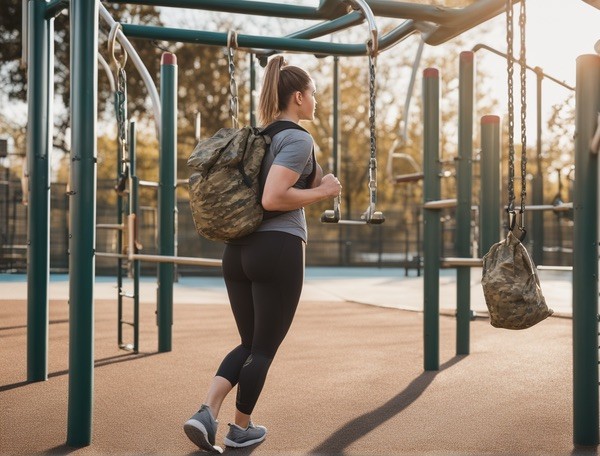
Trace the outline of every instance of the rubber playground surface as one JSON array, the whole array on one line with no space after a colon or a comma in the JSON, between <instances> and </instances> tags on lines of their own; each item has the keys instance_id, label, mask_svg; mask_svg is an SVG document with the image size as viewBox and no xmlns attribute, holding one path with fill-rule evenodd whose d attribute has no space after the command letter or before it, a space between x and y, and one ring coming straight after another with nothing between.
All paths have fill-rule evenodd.
<instances>
[{"instance_id":1,"label":"rubber playground surface","mask_svg":"<svg viewBox=\"0 0 600 456\"><path fill-rule=\"evenodd\" d=\"M572 442L572 334L570 273L540 272L542 288L550 306L559 314L523 332L494 329L488 322L478 279L481 270L472 271L472 306L479 318L471 322L471 354L455 356L454 271L443 270L440 282L440 371L423 371L422 277L404 277L404 269L309 269L297 317L272 366L252 420L269 428L265 442L245 449L224 449L227 454L299 455L303 454L394 455L552 455L597 454L597 448L574 448ZM139 355L117 349L117 316L114 279L98 278L95 287L95 347L93 441L87 448L66 447L68 388L68 280L63 276L51 276L48 381L26 383L27 332L26 277L0 274L0 455L50 454L187 455L199 452L183 433L182 426L204 400L205 390L223 356L239 343L221 278L183 278L175 286L173 351L158 354L155 315L155 281L143 279ZM234 410L235 395L231 393L220 412L217 444L221 446Z\"/></svg>"}]
</instances>

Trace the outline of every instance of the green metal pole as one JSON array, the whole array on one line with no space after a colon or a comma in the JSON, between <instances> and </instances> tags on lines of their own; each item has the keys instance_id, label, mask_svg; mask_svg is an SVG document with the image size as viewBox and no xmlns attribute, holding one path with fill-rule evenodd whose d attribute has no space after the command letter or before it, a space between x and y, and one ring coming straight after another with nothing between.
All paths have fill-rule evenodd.
<instances>
[{"instance_id":1,"label":"green metal pole","mask_svg":"<svg viewBox=\"0 0 600 456\"><path fill-rule=\"evenodd\" d=\"M590 139L594 136L597 126L597 116L600 111L600 57L596 55L582 55L577 58L576 92L575 159L574 205L573 306L573 388L574 436L573 440L576 445L599 445L599 427L598 344L598 156L590 151Z\"/></svg>"},{"instance_id":2,"label":"green metal pole","mask_svg":"<svg viewBox=\"0 0 600 456\"><path fill-rule=\"evenodd\" d=\"M118 347L124 346L123 339L123 279L123 268L124 262L122 258L117 258L117 308L118 312L117 325ZM117 155L116 186L122 177L123 163L123 154L122 149L119 145L119 135L117 130ZM123 224L124 200L123 195L119 192L117 195L117 224ZM119 230L117 234L117 252L123 252L123 246L124 230ZM114 97L114 105L116 114L119 109L119 95L115 90Z\"/></svg>"},{"instance_id":3,"label":"green metal pole","mask_svg":"<svg viewBox=\"0 0 600 456\"><path fill-rule=\"evenodd\" d=\"M129 133L128 137L130 166L130 180L129 213L135 215L136 221L134 239L137 243L138 236L137 227L139 222L137 219L139 212L139 201L138 197L139 183L139 179L136 172L136 133L135 122L131 121L129 127ZM139 353L139 289L141 269L140 260L133 260L132 264L133 286L133 349L134 353ZM138 251L136 245L129 246L137 255Z\"/></svg>"},{"instance_id":4,"label":"green metal pole","mask_svg":"<svg viewBox=\"0 0 600 456\"><path fill-rule=\"evenodd\" d=\"M96 150L97 130L96 125L98 77L97 70L98 0L71 0L70 6L71 54L70 62L71 72L70 78L71 90L70 110L71 126L71 171L69 256L69 307L70 311L69 338L69 396L67 444L71 446L83 446L91 444L92 428L94 348L94 296L96 208Z\"/></svg>"},{"instance_id":5,"label":"green metal pole","mask_svg":"<svg viewBox=\"0 0 600 456\"><path fill-rule=\"evenodd\" d=\"M161 77L160 88L162 109L161 114L161 142L159 162L159 175L158 210L159 214L158 227L159 244L158 249L159 255L175 256L176 184L177 134L177 65L176 56L171 53L163 53L161 61ZM174 265L170 263L158 263L158 352L167 352L172 350L173 296Z\"/></svg>"},{"instance_id":6,"label":"green metal pole","mask_svg":"<svg viewBox=\"0 0 600 456\"><path fill-rule=\"evenodd\" d=\"M424 209L424 370L439 370L439 284L441 241L441 235L440 214L438 209ZM423 73L423 101L424 117L423 122L424 152L424 202L439 200L441 195L439 173L439 71L434 68L426 68Z\"/></svg>"},{"instance_id":7,"label":"green metal pole","mask_svg":"<svg viewBox=\"0 0 600 456\"><path fill-rule=\"evenodd\" d=\"M27 334L27 381L47 381L48 361L48 298L49 266L49 230L50 184L49 165L52 130L52 120L51 109L53 70L53 21L44 19L46 0L29 0L28 7L28 110L27 153L29 176L27 287L28 291Z\"/></svg>"},{"instance_id":8,"label":"green metal pole","mask_svg":"<svg viewBox=\"0 0 600 456\"><path fill-rule=\"evenodd\" d=\"M500 177L501 173L500 164L500 117L493 115L486 115L481 118L481 152L480 156L481 190L479 222L480 229L479 244L479 257L485 255L493 244L499 242L500 230L500 210L501 206L500 195Z\"/></svg>"},{"instance_id":9,"label":"green metal pole","mask_svg":"<svg viewBox=\"0 0 600 456\"><path fill-rule=\"evenodd\" d=\"M333 138L332 147L332 157L333 161L332 166L334 175L338 177L340 176L339 147L340 134L339 105L339 97L340 93L339 86L339 57L334 55L333 60L333 117L332 134Z\"/></svg>"},{"instance_id":10,"label":"green metal pole","mask_svg":"<svg viewBox=\"0 0 600 456\"><path fill-rule=\"evenodd\" d=\"M532 205L543 205L543 189L542 156L542 89L543 71L539 68L535 69L537 83L536 92L537 96L536 105L537 138L536 143L536 173L532 183ZM532 250L532 256L535 264L543 264L543 254L544 236L543 223L544 213L541 211L532 211L532 226L530 239L533 241Z\"/></svg>"},{"instance_id":11,"label":"green metal pole","mask_svg":"<svg viewBox=\"0 0 600 456\"><path fill-rule=\"evenodd\" d=\"M339 157L340 129L339 106L340 98L339 75L339 56L333 56L333 78L332 123L332 171L335 176L340 178L341 174L341 165ZM347 232L343 225L338 225L338 264L344 264L345 239L346 239L345 233Z\"/></svg>"},{"instance_id":12,"label":"green metal pole","mask_svg":"<svg viewBox=\"0 0 600 456\"><path fill-rule=\"evenodd\" d=\"M460 52L459 67L459 126L458 149L457 184L456 233L456 250L459 257L467 258L471 257L471 213L472 191L473 114L474 104L474 53L470 51ZM457 310L456 355L469 354L470 336L470 279L471 271L470 267L457 267Z\"/></svg>"}]
</instances>

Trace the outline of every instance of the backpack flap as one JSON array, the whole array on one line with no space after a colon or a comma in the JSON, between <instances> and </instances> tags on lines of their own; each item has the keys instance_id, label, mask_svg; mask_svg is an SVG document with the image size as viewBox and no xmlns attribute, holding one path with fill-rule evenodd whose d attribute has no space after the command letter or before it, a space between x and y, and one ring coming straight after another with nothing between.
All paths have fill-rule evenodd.
<instances>
[{"instance_id":1,"label":"backpack flap","mask_svg":"<svg viewBox=\"0 0 600 456\"><path fill-rule=\"evenodd\" d=\"M189 167L205 176L207 175L210 170L217 161L225 149L238 137L241 130L229 128L222 128L211 137L200 141L195 148L187 162Z\"/></svg>"}]
</instances>

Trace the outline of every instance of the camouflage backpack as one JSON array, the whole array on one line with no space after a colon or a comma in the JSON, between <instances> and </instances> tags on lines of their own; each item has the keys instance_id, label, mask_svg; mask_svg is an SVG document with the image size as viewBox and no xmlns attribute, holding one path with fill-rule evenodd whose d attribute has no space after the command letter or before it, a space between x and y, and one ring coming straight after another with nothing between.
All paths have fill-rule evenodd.
<instances>
[{"instance_id":1,"label":"camouflage backpack","mask_svg":"<svg viewBox=\"0 0 600 456\"><path fill-rule=\"evenodd\" d=\"M187 162L194 171L189 180L191 212L197 232L208 239L219 241L229 241L249 234L256 230L262 221L265 214L261 204L262 189L260 183L260 176L262 161L267 151L273 136L281 131L288 129L298 129L306 131L296 123L288 121L278 121L261 130L248 126L238 129L222 128L213 136L199 142Z\"/></svg>"},{"instance_id":2,"label":"camouflage backpack","mask_svg":"<svg viewBox=\"0 0 600 456\"><path fill-rule=\"evenodd\" d=\"M553 310L548 308L541 290L540 283L536 268L531 259L526 249L517 237L510 230L506 239L494 244L483 258L483 270L481 283L483 288L485 300L489 311L492 326L507 329L526 329L538 323L553 314Z\"/></svg>"}]
</instances>

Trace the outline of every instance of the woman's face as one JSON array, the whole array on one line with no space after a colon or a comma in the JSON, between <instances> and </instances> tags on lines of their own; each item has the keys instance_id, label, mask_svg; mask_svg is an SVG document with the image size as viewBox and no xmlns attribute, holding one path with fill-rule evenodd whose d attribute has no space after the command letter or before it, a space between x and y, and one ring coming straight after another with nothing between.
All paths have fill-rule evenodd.
<instances>
[{"instance_id":1,"label":"woman's face","mask_svg":"<svg viewBox=\"0 0 600 456\"><path fill-rule=\"evenodd\" d=\"M302 103L300 106L300 111L299 116L301 120L314 120L314 116L317 103L315 98L316 90L315 85L313 81L311 81L308 88L302 93Z\"/></svg>"}]
</instances>

